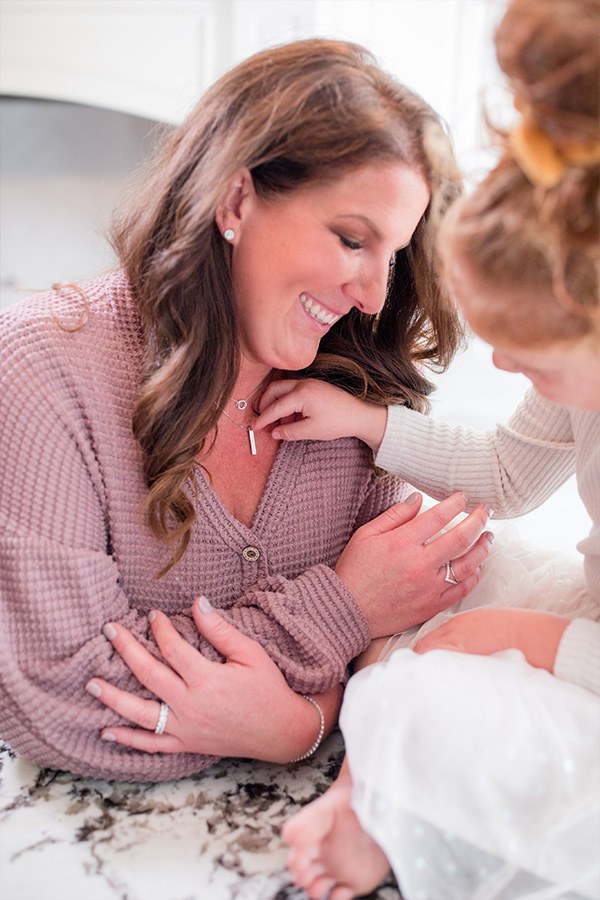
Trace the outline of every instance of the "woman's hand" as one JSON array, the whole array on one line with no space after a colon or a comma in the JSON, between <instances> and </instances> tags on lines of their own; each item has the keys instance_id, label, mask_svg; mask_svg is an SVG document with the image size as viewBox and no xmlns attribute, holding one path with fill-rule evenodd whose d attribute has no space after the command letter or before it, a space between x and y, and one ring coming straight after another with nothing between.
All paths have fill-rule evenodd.
<instances>
[{"instance_id":1,"label":"woman's hand","mask_svg":"<svg viewBox=\"0 0 600 900\"><path fill-rule=\"evenodd\" d=\"M338 560L335 571L354 595L370 626L372 639L392 634L422 623L467 595L476 586L481 574L481 566L488 554L493 536L488 532L482 533L490 512L484 505L479 506L460 522L442 533L452 520L465 509L466 501L462 493L454 494L417 517L423 498L416 492L403 503L398 503L356 531ZM458 584L447 582L449 560Z\"/></svg>"},{"instance_id":2,"label":"woman's hand","mask_svg":"<svg viewBox=\"0 0 600 900\"><path fill-rule=\"evenodd\" d=\"M114 647L140 682L168 706L169 712L164 734L155 734L161 704L121 690L99 678L92 679L85 688L104 704L140 728L112 726L103 730L102 737L147 752L174 753L187 752L213 756L249 757L275 762L286 762L306 751L318 733L319 723L314 707L290 688L279 670L259 643L244 635L223 619L203 597L193 604L193 615L197 628L225 658L225 663L209 661L178 634L166 616L159 611L150 615L154 637L167 664L156 659L121 625L110 623L104 630ZM339 686L322 695L328 730L336 719L342 692Z\"/></svg>"},{"instance_id":3,"label":"woman's hand","mask_svg":"<svg viewBox=\"0 0 600 900\"><path fill-rule=\"evenodd\" d=\"M415 652L422 653L435 649L444 649L479 655L489 655L505 649L519 649L531 665L553 672L558 646L569 620L558 615L537 610L490 608L482 608L467 611L457 615L418 641L414 647Z\"/></svg>"},{"instance_id":4,"label":"woman's hand","mask_svg":"<svg viewBox=\"0 0 600 900\"><path fill-rule=\"evenodd\" d=\"M272 432L274 438L290 441L305 440L331 440L348 436L355 436L362 440L376 452L383 438L387 419L387 407L372 404L354 397L346 391L316 379L275 381L267 388L260 400L260 413L253 426L256 431L277 422Z\"/></svg>"}]
</instances>

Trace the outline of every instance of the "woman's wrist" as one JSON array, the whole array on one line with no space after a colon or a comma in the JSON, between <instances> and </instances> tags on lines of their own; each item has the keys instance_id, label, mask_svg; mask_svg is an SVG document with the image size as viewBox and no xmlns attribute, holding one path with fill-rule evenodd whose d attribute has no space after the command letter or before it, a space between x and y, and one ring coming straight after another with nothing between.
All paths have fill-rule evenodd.
<instances>
[{"instance_id":1,"label":"woman's wrist","mask_svg":"<svg viewBox=\"0 0 600 900\"><path fill-rule=\"evenodd\" d=\"M290 763L296 763L309 758L314 754L319 747L325 735L325 716L322 706L312 697L303 693L302 698L310 703L317 713L319 722L318 731L315 739L307 751L292 759Z\"/></svg>"},{"instance_id":2,"label":"woman's wrist","mask_svg":"<svg viewBox=\"0 0 600 900\"><path fill-rule=\"evenodd\" d=\"M339 684L322 693L310 695L310 700L306 699L307 695L292 692L291 702L286 705L286 716L279 721L279 735L282 739L271 746L269 756L264 757L267 761L288 764L301 758L308 758L308 752L314 753L317 748L315 744L318 738L320 744L336 723L343 696L343 687ZM323 734L319 737L321 728L321 718L316 706L317 704L323 715Z\"/></svg>"}]
</instances>

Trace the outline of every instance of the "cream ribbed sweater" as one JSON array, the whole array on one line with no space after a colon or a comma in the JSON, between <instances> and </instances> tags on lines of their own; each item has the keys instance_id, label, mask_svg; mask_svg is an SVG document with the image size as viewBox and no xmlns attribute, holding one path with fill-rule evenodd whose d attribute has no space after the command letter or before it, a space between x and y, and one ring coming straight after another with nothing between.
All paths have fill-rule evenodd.
<instances>
[{"instance_id":1,"label":"cream ribbed sweater","mask_svg":"<svg viewBox=\"0 0 600 900\"><path fill-rule=\"evenodd\" d=\"M600 413L556 406L531 390L506 426L501 425L489 432L478 432L468 428L440 423L401 407L390 407L385 435L376 459L378 465L401 476L436 499L441 499L456 490L465 490L471 508L483 501L492 506L496 519L517 516L539 506L575 471L579 493L592 522L590 534L578 543L578 549L583 555L588 594L597 602L600 617ZM559 648L555 668L556 675L600 692L600 623L577 618L566 629Z\"/></svg>"},{"instance_id":2,"label":"cream ribbed sweater","mask_svg":"<svg viewBox=\"0 0 600 900\"><path fill-rule=\"evenodd\" d=\"M202 593L238 628L260 640L296 691L316 692L344 679L348 663L369 644L369 627L355 600L332 569L354 530L406 494L406 488L398 479L374 476L364 446L354 439L281 445L251 529L226 512L200 471L189 490L196 497L198 516L185 558L159 582L154 578L169 553L141 524L140 509L145 493L140 450L131 430L132 407L139 379L142 343L138 317L124 276L116 272L83 285L90 306L87 324L75 331L84 309L75 290L40 295L1 314L0 323L0 733L16 751L42 765L108 778L157 781L183 776L206 766L213 760L196 755L151 755L123 749L99 739L99 729L118 719L87 694L83 685L96 674L127 690L142 691L102 633L104 623L119 620L156 653L147 621L147 612L156 607L173 617L180 632L208 655L216 656L200 639L191 619L190 604ZM259 559L243 557L245 547L257 547Z\"/></svg>"}]
</instances>

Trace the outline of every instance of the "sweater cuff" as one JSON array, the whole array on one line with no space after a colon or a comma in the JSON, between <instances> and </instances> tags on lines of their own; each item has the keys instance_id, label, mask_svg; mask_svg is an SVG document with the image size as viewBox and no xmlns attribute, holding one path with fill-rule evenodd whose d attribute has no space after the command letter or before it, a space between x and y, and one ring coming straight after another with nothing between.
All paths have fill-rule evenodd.
<instances>
[{"instance_id":1,"label":"sweater cuff","mask_svg":"<svg viewBox=\"0 0 600 900\"><path fill-rule=\"evenodd\" d=\"M585 618L578 618L571 621L564 632L559 645L554 665L554 674L559 678L579 685L600 695L600 623Z\"/></svg>"},{"instance_id":2,"label":"sweater cuff","mask_svg":"<svg viewBox=\"0 0 600 900\"><path fill-rule=\"evenodd\" d=\"M388 406L386 427L383 438L375 459L375 465L389 472L398 472L400 462L414 455L421 456L429 440L430 423L423 415L400 405ZM410 427L405 426L410 418Z\"/></svg>"},{"instance_id":3,"label":"sweater cuff","mask_svg":"<svg viewBox=\"0 0 600 900\"><path fill-rule=\"evenodd\" d=\"M304 575L300 575L299 580L303 582L303 586L313 601L311 608L313 620L321 633L324 645L334 643L333 654L342 658L347 665L368 647L371 642L371 630L368 622L355 597L333 570L321 563L310 568ZM323 597L327 597L327 603L323 603Z\"/></svg>"}]
</instances>

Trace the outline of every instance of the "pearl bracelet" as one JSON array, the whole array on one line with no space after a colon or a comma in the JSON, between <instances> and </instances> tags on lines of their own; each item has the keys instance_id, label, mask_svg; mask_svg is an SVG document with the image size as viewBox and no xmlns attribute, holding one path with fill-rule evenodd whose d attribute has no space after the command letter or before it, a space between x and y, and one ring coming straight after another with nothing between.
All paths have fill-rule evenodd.
<instances>
[{"instance_id":1,"label":"pearl bracelet","mask_svg":"<svg viewBox=\"0 0 600 900\"><path fill-rule=\"evenodd\" d=\"M316 739L307 752L291 760L291 763L296 763L305 760L313 755L321 744L325 730L325 717L322 709L315 699L307 695L303 694L302 697L310 703L311 703L318 713L320 722L318 734Z\"/></svg>"}]
</instances>

